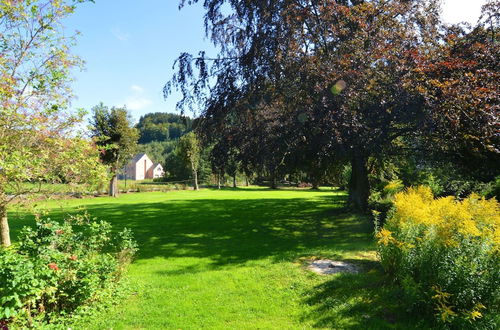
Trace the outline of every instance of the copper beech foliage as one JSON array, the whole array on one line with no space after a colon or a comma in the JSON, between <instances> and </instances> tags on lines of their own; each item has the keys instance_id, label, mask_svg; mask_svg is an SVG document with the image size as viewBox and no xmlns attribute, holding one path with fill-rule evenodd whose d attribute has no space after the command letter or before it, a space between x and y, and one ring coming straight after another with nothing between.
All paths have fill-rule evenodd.
<instances>
[{"instance_id":1,"label":"copper beech foliage","mask_svg":"<svg viewBox=\"0 0 500 330\"><path fill-rule=\"evenodd\" d=\"M200 106L203 118L201 130L213 142L225 140L234 141L242 162L269 167L291 164L287 159L296 159L297 166L308 163L307 159L296 156L306 150L311 165L334 158L350 161L353 169L350 185L351 202L365 208L369 190L366 165L367 158L397 153L401 146L434 149L429 142L442 146L450 142L467 148L486 149L499 154L493 131L497 87L491 83L497 79L498 58L496 32L498 28L498 1L491 2L483 11L489 16L472 29L457 26L450 28L441 23L439 14L440 2L436 0L322 0L258 1L208 0L203 2L206 11L205 20L206 33L220 52L212 58L202 51L196 56L186 53L181 54L176 63L177 72L165 86L165 95L169 94L172 88L179 88L184 95L177 105L182 109ZM180 1L180 7L199 1Z\"/></svg>"},{"instance_id":2,"label":"copper beech foliage","mask_svg":"<svg viewBox=\"0 0 500 330\"><path fill-rule=\"evenodd\" d=\"M411 78L408 82L424 99L426 112L426 121L425 130L428 134L427 138L432 139L433 145L439 145L441 151L453 151L484 160L499 161L498 156L500 152L499 117L500 101L498 83L500 79L500 47L498 40L500 13L500 2L494 1L485 6L479 23L471 29L457 26L445 28L440 44L435 47L430 54L417 49L412 55L417 65Z\"/></svg>"}]
</instances>

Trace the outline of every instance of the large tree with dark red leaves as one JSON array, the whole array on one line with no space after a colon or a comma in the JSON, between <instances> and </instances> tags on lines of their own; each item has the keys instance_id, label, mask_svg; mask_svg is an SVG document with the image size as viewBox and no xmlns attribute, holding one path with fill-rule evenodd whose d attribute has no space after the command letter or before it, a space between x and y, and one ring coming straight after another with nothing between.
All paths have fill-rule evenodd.
<instances>
[{"instance_id":1,"label":"large tree with dark red leaves","mask_svg":"<svg viewBox=\"0 0 500 330\"><path fill-rule=\"evenodd\" d=\"M433 147L434 154L439 153L438 157L451 159L458 165L464 165L467 170L473 170L477 176L489 179L498 174L498 165L500 161L500 142L499 125L500 95L499 91L500 71L500 46L499 42L500 30L500 1L493 1L484 6L482 16L478 24L473 29L461 26L450 26L444 31L441 43L430 52L417 52L413 54L418 67L408 81L424 99L426 112L426 119L421 139L425 140L425 145Z\"/></svg>"},{"instance_id":2,"label":"large tree with dark red leaves","mask_svg":"<svg viewBox=\"0 0 500 330\"><path fill-rule=\"evenodd\" d=\"M439 1L394 0L268 1L207 0L203 3L206 9L205 24L208 34L219 51L217 56L209 59L203 51L197 57L183 53L177 62L178 72L165 87L166 94L174 87L180 88L184 97L179 103L180 108L198 103L204 110L202 128L206 133L232 131L230 135L247 159L256 159L273 171L279 170L282 163L305 148L318 157L318 164L333 157L350 161L352 168L349 190L350 202L361 209L366 208L369 191L367 163L368 158L396 152L399 147L430 131L430 121L436 130L443 131L435 117L441 108L431 100L436 90L427 85L426 79L434 73L426 63L441 54L446 55L448 44L443 43L441 25L439 21ZM477 93L486 93L478 88ZM458 95L449 95L451 100ZM442 124L448 127L449 121Z\"/></svg>"}]
</instances>

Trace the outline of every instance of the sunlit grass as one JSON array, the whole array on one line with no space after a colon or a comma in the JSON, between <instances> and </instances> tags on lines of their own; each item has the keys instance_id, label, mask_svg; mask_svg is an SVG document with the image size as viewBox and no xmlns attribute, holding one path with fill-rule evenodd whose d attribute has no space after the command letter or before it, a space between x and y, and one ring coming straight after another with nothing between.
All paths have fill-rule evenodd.
<instances>
[{"instance_id":1,"label":"sunlit grass","mask_svg":"<svg viewBox=\"0 0 500 330\"><path fill-rule=\"evenodd\" d=\"M85 210L97 218L109 221L118 229L129 226L141 246L136 261L130 266L129 277L133 293L120 304L82 324L76 324L72 328L187 329L210 328L249 329L358 328L410 328L415 322L401 313L402 309L395 300L396 289L385 284L375 259L371 225L368 217L351 214L344 206L345 198L343 193L330 190L271 190L265 188L159 192L152 193L124 194L117 198L97 198L54 201L47 204L51 217L59 219L69 212ZM358 275L339 275L324 277L306 271L302 260L312 256L351 260L363 266L364 272ZM34 219L19 212L11 214L14 236L22 225L31 224Z\"/></svg>"}]
</instances>

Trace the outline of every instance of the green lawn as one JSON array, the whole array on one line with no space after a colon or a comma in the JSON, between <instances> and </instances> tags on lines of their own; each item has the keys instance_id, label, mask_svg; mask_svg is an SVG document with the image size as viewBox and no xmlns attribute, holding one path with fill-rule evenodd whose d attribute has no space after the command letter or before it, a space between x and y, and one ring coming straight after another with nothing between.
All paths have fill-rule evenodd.
<instances>
[{"instance_id":1,"label":"green lawn","mask_svg":"<svg viewBox=\"0 0 500 330\"><path fill-rule=\"evenodd\" d=\"M392 287L383 284L383 278L375 260L374 247L368 218L351 214L344 207L345 197L343 193L327 190L318 191L302 190L253 189L184 191L126 194L116 199L102 197L98 198L53 201L48 204L53 219L82 208L100 219L110 221L116 229L127 227L132 229L140 246L140 251L128 274L133 293L121 303L88 322L74 325L72 329L123 329L197 329L201 328L252 329L304 329L308 328L373 329L395 328L408 329L414 321L405 316L395 297L396 293ZM359 262L365 270L362 274L350 275L319 276L304 269L301 257L318 256ZM33 219L13 210L11 220L14 236L22 225L31 224Z\"/></svg>"}]
</instances>

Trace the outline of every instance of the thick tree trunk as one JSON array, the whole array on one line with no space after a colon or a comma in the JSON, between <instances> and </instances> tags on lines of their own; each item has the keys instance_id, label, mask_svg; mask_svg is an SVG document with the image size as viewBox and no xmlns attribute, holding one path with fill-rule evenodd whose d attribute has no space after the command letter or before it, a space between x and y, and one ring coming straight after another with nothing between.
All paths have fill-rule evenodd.
<instances>
[{"instance_id":1,"label":"thick tree trunk","mask_svg":"<svg viewBox=\"0 0 500 330\"><path fill-rule=\"evenodd\" d=\"M352 205L358 209L362 210L366 210L368 205L368 199L370 191L369 184L368 176L368 172L366 164L367 162L367 157L359 154L354 154L351 159L351 164L352 170L351 177L349 183L349 201Z\"/></svg>"},{"instance_id":2,"label":"thick tree trunk","mask_svg":"<svg viewBox=\"0 0 500 330\"><path fill-rule=\"evenodd\" d=\"M271 174L271 189L277 189L277 182L276 173L273 171Z\"/></svg>"},{"instance_id":3,"label":"thick tree trunk","mask_svg":"<svg viewBox=\"0 0 500 330\"><path fill-rule=\"evenodd\" d=\"M318 190L319 188L319 181L315 180L313 180L312 185L312 189L314 190Z\"/></svg>"},{"instance_id":4,"label":"thick tree trunk","mask_svg":"<svg viewBox=\"0 0 500 330\"><path fill-rule=\"evenodd\" d=\"M237 188L236 176L236 172L233 176L233 188Z\"/></svg>"},{"instance_id":5,"label":"thick tree trunk","mask_svg":"<svg viewBox=\"0 0 500 330\"><path fill-rule=\"evenodd\" d=\"M109 188L109 196L114 197L118 197L119 192L118 191L118 179L116 174L114 174L110 181Z\"/></svg>"},{"instance_id":6,"label":"thick tree trunk","mask_svg":"<svg viewBox=\"0 0 500 330\"><path fill-rule=\"evenodd\" d=\"M220 171L217 175L217 183L218 189L221 189L221 175Z\"/></svg>"},{"instance_id":7,"label":"thick tree trunk","mask_svg":"<svg viewBox=\"0 0 500 330\"><path fill-rule=\"evenodd\" d=\"M245 184L247 188L249 186L249 182L248 177L249 176L245 175Z\"/></svg>"},{"instance_id":8,"label":"thick tree trunk","mask_svg":"<svg viewBox=\"0 0 500 330\"><path fill-rule=\"evenodd\" d=\"M5 247L9 247L11 244L10 236L9 223L8 225L7 211L6 206L0 206L0 244Z\"/></svg>"}]
</instances>

